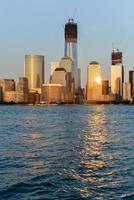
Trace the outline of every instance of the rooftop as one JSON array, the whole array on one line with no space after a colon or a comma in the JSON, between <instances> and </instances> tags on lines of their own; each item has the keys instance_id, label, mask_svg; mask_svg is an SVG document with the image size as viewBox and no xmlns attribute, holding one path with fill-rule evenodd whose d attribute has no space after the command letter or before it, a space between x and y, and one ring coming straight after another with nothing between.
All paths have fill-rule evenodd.
<instances>
[{"instance_id":1,"label":"rooftop","mask_svg":"<svg viewBox=\"0 0 134 200\"><path fill-rule=\"evenodd\" d=\"M96 61L92 61L91 63L90 61L90 65L96 65L100 64Z\"/></svg>"},{"instance_id":2,"label":"rooftop","mask_svg":"<svg viewBox=\"0 0 134 200\"><path fill-rule=\"evenodd\" d=\"M66 72L67 71L63 68L56 68L55 71L62 71Z\"/></svg>"}]
</instances>

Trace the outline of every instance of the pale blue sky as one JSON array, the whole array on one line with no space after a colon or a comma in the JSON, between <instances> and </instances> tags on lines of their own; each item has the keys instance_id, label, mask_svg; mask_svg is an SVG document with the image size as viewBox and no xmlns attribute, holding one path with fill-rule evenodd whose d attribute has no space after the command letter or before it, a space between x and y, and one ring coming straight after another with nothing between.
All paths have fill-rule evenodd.
<instances>
[{"instance_id":1,"label":"pale blue sky","mask_svg":"<svg viewBox=\"0 0 134 200\"><path fill-rule=\"evenodd\" d=\"M50 62L52 61L59 60L64 54L64 34L63 25L67 22L68 18L73 16L78 25L78 30L79 36L78 45L79 65L82 71L83 86L86 79L87 64L92 60L96 60L101 64L104 78L109 78L111 53L113 43L115 48L118 48L123 51L124 59L124 63L126 70L126 79L128 76L128 70L131 69L134 64L134 0L0 0L0 78L16 78L23 75L24 55L29 53L45 55L46 67L46 80L48 80L50 69Z\"/></svg>"}]
</instances>

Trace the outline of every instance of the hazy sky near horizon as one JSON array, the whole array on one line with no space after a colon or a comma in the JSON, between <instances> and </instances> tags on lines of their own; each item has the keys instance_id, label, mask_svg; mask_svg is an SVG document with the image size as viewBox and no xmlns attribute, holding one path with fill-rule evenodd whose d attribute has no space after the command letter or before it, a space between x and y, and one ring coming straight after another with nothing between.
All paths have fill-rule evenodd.
<instances>
[{"instance_id":1,"label":"hazy sky near horizon","mask_svg":"<svg viewBox=\"0 0 134 200\"><path fill-rule=\"evenodd\" d=\"M59 60L64 54L64 25L68 20L68 18L73 17L78 24L78 53L79 65L82 70L83 87L85 85L86 79L87 66L90 61L95 60L101 64L103 73L103 78L107 78L109 79L111 59L111 52L114 46L115 49L119 48L123 53L126 78L128 77L128 70L134 66L134 0L0 0L0 78L13 78L17 79L19 76L23 76L24 58L24 54L38 54L45 55L46 71L46 82L49 78L50 68L50 62Z\"/></svg>"}]
</instances>

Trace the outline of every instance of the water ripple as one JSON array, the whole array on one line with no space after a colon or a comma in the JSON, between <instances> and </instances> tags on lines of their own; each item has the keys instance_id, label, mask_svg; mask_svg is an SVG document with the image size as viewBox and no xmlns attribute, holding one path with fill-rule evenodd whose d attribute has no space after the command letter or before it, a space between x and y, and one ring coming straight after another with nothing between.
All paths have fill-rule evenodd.
<instances>
[{"instance_id":1,"label":"water ripple","mask_svg":"<svg viewBox=\"0 0 134 200\"><path fill-rule=\"evenodd\" d=\"M131 106L123 106L101 105L97 106L92 106L16 106L1 106L0 113L0 189L0 199L21 200L42 200L53 199L57 200L62 199L72 200L91 199L101 200L114 199L134 199L134 194L133 190L134 186L134 163L133 152L134 154L133 141L134 137L133 130L134 108Z\"/></svg>"}]
</instances>

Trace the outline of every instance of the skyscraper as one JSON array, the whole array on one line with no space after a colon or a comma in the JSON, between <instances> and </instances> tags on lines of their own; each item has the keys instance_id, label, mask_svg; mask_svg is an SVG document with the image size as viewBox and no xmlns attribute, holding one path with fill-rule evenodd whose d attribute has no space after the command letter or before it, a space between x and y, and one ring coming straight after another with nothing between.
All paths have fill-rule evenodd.
<instances>
[{"instance_id":1,"label":"skyscraper","mask_svg":"<svg viewBox=\"0 0 134 200\"><path fill-rule=\"evenodd\" d=\"M38 55L26 55L25 58L25 67L24 72L25 70L24 74L25 74L24 76L28 78L28 83L29 89L40 88L41 88L41 87L44 82L44 56Z\"/></svg>"},{"instance_id":2,"label":"skyscraper","mask_svg":"<svg viewBox=\"0 0 134 200\"><path fill-rule=\"evenodd\" d=\"M131 96L134 100L134 70L130 70L132 71L129 71L129 82L131 85Z\"/></svg>"},{"instance_id":3,"label":"skyscraper","mask_svg":"<svg viewBox=\"0 0 134 200\"><path fill-rule=\"evenodd\" d=\"M56 68L59 68L59 61L55 61L57 62L51 62L51 70L50 75L52 76L54 71L55 71Z\"/></svg>"},{"instance_id":4,"label":"skyscraper","mask_svg":"<svg viewBox=\"0 0 134 200\"><path fill-rule=\"evenodd\" d=\"M87 72L87 101L99 101L101 100L102 90L102 81L101 72L101 68L99 63L95 61L93 61L89 64Z\"/></svg>"},{"instance_id":5,"label":"skyscraper","mask_svg":"<svg viewBox=\"0 0 134 200\"><path fill-rule=\"evenodd\" d=\"M122 64L122 52L120 52L117 48L117 51L115 51L113 50L111 57L112 61L112 65L121 64Z\"/></svg>"},{"instance_id":6,"label":"skyscraper","mask_svg":"<svg viewBox=\"0 0 134 200\"><path fill-rule=\"evenodd\" d=\"M51 77L51 81L50 79L51 84L60 84L64 86L66 86L66 70L63 68L56 68L55 71L54 71L52 76Z\"/></svg>"},{"instance_id":7,"label":"skyscraper","mask_svg":"<svg viewBox=\"0 0 134 200\"><path fill-rule=\"evenodd\" d=\"M78 68L78 88L81 88L81 68Z\"/></svg>"},{"instance_id":8,"label":"skyscraper","mask_svg":"<svg viewBox=\"0 0 134 200\"><path fill-rule=\"evenodd\" d=\"M66 56L62 58L61 59L59 64L60 68L63 68L67 71L65 72L70 72L72 75L73 62L71 58L67 56Z\"/></svg>"},{"instance_id":9,"label":"skyscraper","mask_svg":"<svg viewBox=\"0 0 134 200\"><path fill-rule=\"evenodd\" d=\"M73 62L71 58L67 56L64 57L60 59L62 60L59 61L59 65L58 66L53 72L50 78L50 83L53 84L59 84L63 86L64 86L65 92L66 96L65 94L65 99L67 103L69 103L73 102L75 92L74 89L74 80L72 76L72 72ZM54 66L55 68L55 65Z\"/></svg>"},{"instance_id":10,"label":"skyscraper","mask_svg":"<svg viewBox=\"0 0 134 200\"><path fill-rule=\"evenodd\" d=\"M117 96L122 97L123 93L123 89L124 75L124 69L122 59L122 51L121 53L118 49L117 51L113 51L111 57L111 65L112 63L111 68L111 92L114 94L119 95Z\"/></svg>"},{"instance_id":11,"label":"skyscraper","mask_svg":"<svg viewBox=\"0 0 134 200\"><path fill-rule=\"evenodd\" d=\"M73 19L69 19L69 20L65 25L65 56L67 56L71 58L73 62L72 75L75 81L75 88L78 89L78 66L77 49L77 24L73 22L75 21Z\"/></svg>"}]
</instances>

